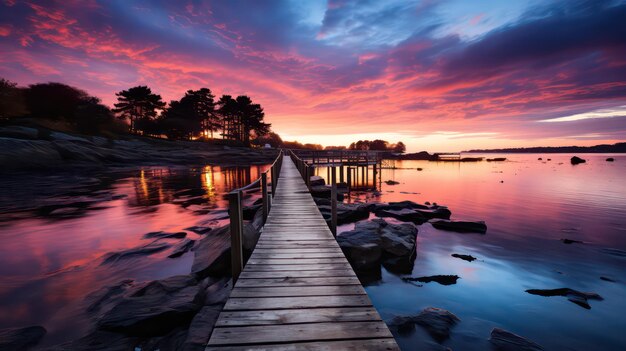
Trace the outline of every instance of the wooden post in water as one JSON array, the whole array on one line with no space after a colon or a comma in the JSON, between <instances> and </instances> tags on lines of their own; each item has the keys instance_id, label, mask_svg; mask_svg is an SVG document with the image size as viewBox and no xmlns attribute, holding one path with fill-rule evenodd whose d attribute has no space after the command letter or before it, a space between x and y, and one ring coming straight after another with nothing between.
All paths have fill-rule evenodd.
<instances>
[{"instance_id":1,"label":"wooden post in water","mask_svg":"<svg viewBox=\"0 0 626 351\"><path fill-rule=\"evenodd\" d=\"M377 187L377 163L375 162L373 166L373 185L376 190Z\"/></svg>"},{"instance_id":2,"label":"wooden post in water","mask_svg":"<svg viewBox=\"0 0 626 351\"><path fill-rule=\"evenodd\" d=\"M341 162L339 170L340 176L340 182L343 183L344 181L344 174L343 159L339 162Z\"/></svg>"},{"instance_id":3,"label":"wooden post in water","mask_svg":"<svg viewBox=\"0 0 626 351\"><path fill-rule=\"evenodd\" d=\"M349 165L346 170L347 172L347 181L348 191L350 191L351 186L352 188L352 183L351 168Z\"/></svg>"},{"instance_id":4,"label":"wooden post in water","mask_svg":"<svg viewBox=\"0 0 626 351\"><path fill-rule=\"evenodd\" d=\"M242 232L243 234L243 214L241 204L241 191L230 192L228 196L229 201L230 223L231 247L231 259L232 271L233 287L243 269Z\"/></svg>"},{"instance_id":5,"label":"wooden post in water","mask_svg":"<svg viewBox=\"0 0 626 351\"><path fill-rule=\"evenodd\" d=\"M269 211L268 195L267 182L267 172L263 172L261 175L261 187L262 197L263 223L265 223L266 222Z\"/></svg>"},{"instance_id":6,"label":"wooden post in water","mask_svg":"<svg viewBox=\"0 0 626 351\"><path fill-rule=\"evenodd\" d=\"M331 231L336 238L337 232L337 194L336 171L336 167L332 166L331 183L332 184L331 191Z\"/></svg>"}]
</instances>

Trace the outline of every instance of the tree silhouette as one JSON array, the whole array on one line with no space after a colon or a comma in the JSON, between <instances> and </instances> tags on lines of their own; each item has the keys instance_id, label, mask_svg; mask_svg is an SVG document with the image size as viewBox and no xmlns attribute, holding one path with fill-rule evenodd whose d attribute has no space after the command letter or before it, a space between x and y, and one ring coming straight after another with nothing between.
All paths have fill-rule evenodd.
<instances>
[{"instance_id":1,"label":"tree silhouette","mask_svg":"<svg viewBox=\"0 0 626 351\"><path fill-rule=\"evenodd\" d=\"M35 118L57 120L64 119L70 121L74 120L76 109L78 105L93 103L99 103L99 99L91 96L83 90L61 83L51 82L47 83L41 83L30 85L24 92L27 108L30 111L29 116Z\"/></svg>"},{"instance_id":2,"label":"tree silhouette","mask_svg":"<svg viewBox=\"0 0 626 351\"><path fill-rule=\"evenodd\" d=\"M238 110L238 106L236 100L229 95L222 95L217 103L218 109L218 113L221 119L222 123L222 135L223 139L238 140L239 121Z\"/></svg>"},{"instance_id":3,"label":"tree silhouette","mask_svg":"<svg viewBox=\"0 0 626 351\"><path fill-rule=\"evenodd\" d=\"M395 144L392 151L395 153L402 153L406 152L406 148L405 144L401 141L399 141L399 142Z\"/></svg>"},{"instance_id":4,"label":"tree silhouette","mask_svg":"<svg viewBox=\"0 0 626 351\"><path fill-rule=\"evenodd\" d=\"M137 133L138 129L137 123L146 125L153 121L157 115L157 111L162 109L167 105L162 100L160 95L152 93L151 89L146 86L137 86L126 90L116 93L119 102L115 104L114 112L119 114L120 118L129 120L130 124L129 129L131 133Z\"/></svg>"},{"instance_id":5,"label":"tree silhouette","mask_svg":"<svg viewBox=\"0 0 626 351\"><path fill-rule=\"evenodd\" d=\"M253 131L258 137L268 133L271 125L263 122L264 116L264 112L260 104L254 104L248 96L239 96L236 98L237 106L237 112L239 116L240 128L240 139L245 145L250 146L250 135Z\"/></svg>"},{"instance_id":6,"label":"tree silhouette","mask_svg":"<svg viewBox=\"0 0 626 351\"><path fill-rule=\"evenodd\" d=\"M194 106L194 113L200 122L200 126L203 136L213 138L213 133L219 130L221 126L220 120L215 110L216 105L214 99L215 97L209 88L202 88L196 91L190 90L187 91L186 96L182 99L192 99Z\"/></svg>"},{"instance_id":7,"label":"tree silhouette","mask_svg":"<svg viewBox=\"0 0 626 351\"><path fill-rule=\"evenodd\" d=\"M7 119L24 115L28 112L27 111L22 90L18 88L16 83L7 80L3 78L0 78L0 119Z\"/></svg>"}]
</instances>

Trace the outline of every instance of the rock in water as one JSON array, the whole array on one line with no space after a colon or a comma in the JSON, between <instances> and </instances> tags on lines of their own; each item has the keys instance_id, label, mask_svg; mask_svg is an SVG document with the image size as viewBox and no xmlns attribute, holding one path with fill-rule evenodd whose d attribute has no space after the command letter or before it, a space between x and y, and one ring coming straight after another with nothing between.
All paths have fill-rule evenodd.
<instances>
[{"instance_id":1,"label":"rock in water","mask_svg":"<svg viewBox=\"0 0 626 351\"><path fill-rule=\"evenodd\" d=\"M452 285L456 283L460 276L454 275L434 275L432 276L426 276L414 278L402 278L402 280L407 281L416 281L424 283L436 282L442 285Z\"/></svg>"},{"instance_id":2,"label":"rock in water","mask_svg":"<svg viewBox=\"0 0 626 351\"><path fill-rule=\"evenodd\" d=\"M582 292L568 288L559 288L557 289L532 289L526 290L527 293L546 297L557 296L562 296L567 297L568 300L586 309L591 309L590 305L588 304L588 300L604 300L601 296L595 293Z\"/></svg>"},{"instance_id":3,"label":"rock in water","mask_svg":"<svg viewBox=\"0 0 626 351\"><path fill-rule=\"evenodd\" d=\"M424 223L428 220L425 216L415 210L411 209L403 209L399 210L387 209L376 210L375 215L379 217L389 217L397 219L401 221L407 222L411 222L419 224Z\"/></svg>"},{"instance_id":4,"label":"rock in water","mask_svg":"<svg viewBox=\"0 0 626 351\"><path fill-rule=\"evenodd\" d=\"M575 156L570 159L571 164L574 165L582 163L584 163L587 161L584 159L580 158L576 156Z\"/></svg>"},{"instance_id":5,"label":"rock in water","mask_svg":"<svg viewBox=\"0 0 626 351\"><path fill-rule=\"evenodd\" d=\"M460 232L471 232L485 234L487 230L487 227L484 221L471 222L467 221L454 221L439 219L437 220L431 220L429 221L434 228L442 230Z\"/></svg>"},{"instance_id":6,"label":"rock in water","mask_svg":"<svg viewBox=\"0 0 626 351\"><path fill-rule=\"evenodd\" d=\"M582 245L583 241L576 240L564 238L560 240L565 244L581 243Z\"/></svg>"},{"instance_id":7,"label":"rock in water","mask_svg":"<svg viewBox=\"0 0 626 351\"><path fill-rule=\"evenodd\" d=\"M170 232L159 231L155 232L151 232L144 234L144 238L149 239L149 238L156 239L178 239L183 238L188 234L185 232Z\"/></svg>"},{"instance_id":8,"label":"rock in water","mask_svg":"<svg viewBox=\"0 0 626 351\"><path fill-rule=\"evenodd\" d=\"M392 180L388 180L384 182L388 185L396 185L400 184L399 182Z\"/></svg>"},{"instance_id":9,"label":"rock in water","mask_svg":"<svg viewBox=\"0 0 626 351\"><path fill-rule=\"evenodd\" d=\"M171 247L171 245L166 243L153 242L143 246L106 254L102 264L111 264L116 262L120 260L127 259L139 256L144 256L149 255L163 251Z\"/></svg>"},{"instance_id":10,"label":"rock in water","mask_svg":"<svg viewBox=\"0 0 626 351\"><path fill-rule=\"evenodd\" d=\"M381 247L386 252L396 256L405 256L410 255L414 252L416 245L416 238L418 231L415 226L403 224L401 225L389 224L383 227L380 237L381 239Z\"/></svg>"},{"instance_id":11,"label":"rock in water","mask_svg":"<svg viewBox=\"0 0 626 351\"><path fill-rule=\"evenodd\" d=\"M202 305L204 291L197 285L197 281L192 276L174 276L163 280L150 282L140 287L126 296L97 322L99 328L134 336L155 336L164 334L178 326L189 322Z\"/></svg>"},{"instance_id":12,"label":"rock in water","mask_svg":"<svg viewBox=\"0 0 626 351\"><path fill-rule=\"evenodd\" d=\"M610 157L605 160L608 162L614 162L615 161L613 157Z\"/></svg>"},{"instance_id":13,"label":"rock in water","mask_svg":"<svg viewBox=\"0 0 626 351\"><path fill-rule=\"evenodd\" d=\"M168 255L168 258L176 258L181 256L190 250L194 245L195 241L190 239L185 239L176 246L170 255Z\"/></svg>"},{"instance_id":14,"label":"rock in water","mask_svg":"<svg viewBox=\"0 0 626 351\"><path fill-rule=\"evenodd\" d=\"M489 341L495 346L496 350L501 351L539 351L544 350L541 346L520 336L499 328L495 328L491 331L491 335Z\"/></svg>"},{"instance_id":15,"label":"rock in water","mask_svg":"<svg viewBox=\"0 0 626 351\"><path fill-rule=\"evenodd\" d=\"M194 253L194 259L191 272L199 278L202 278L210 274L222 274L228 270L230 258L230 233L228 225L212 230L211 235L206 236L197 242L192 250Z\"/></svg>"},{"instance_id":16,"label":"rock in water","mask_svg":"<svg viewBox=\"0 0 626 351\"><path fill-rule=\"evenodd\" d=\"M313 186L323 186L325 185L325 181L323 177L319 176L311 176L310 179L310 185Z\"/></svg>"},{"instance_id":17,"label":"rock in water","mask_svg":"<svg viewBox=\"0 0 626 351\"><path fill-rule=\"evenodd\" d=\"M459 258L466 261L471 262L477 259L476 258L470 255L458 254L453 254L450 256L457 258Z\"/></svg>"},{"instance_id":18,"label":"rock in water","mask_svg":"<svg viewBox=\"0 0 626 351\"><path fill-rule=\"evenodd\" d=\"M40 326L32 326L23 328L7 329L0 330L0 350L5 350L18 351L27 350L39 343L46 333L46 329Z\"/></svg>"},{"instance_id":19,"label":"rock in water","mask_svg":"<svg viewBox=\"0 0 626 351\"><path fill-rule=\"evenodd\" d=\"M211 227L197 226L194 226L190 227L184 229L187 230L188 230L200 235L205 234L211 230L212 229Z\"/></svg>"},{"instance_id":20,"label":"rock in water","mask_svg":"<svg viewBox=\"0 0 626 351\"><path fill-rule=\"evenodd\" d=\"M456 315L446 310L432 307L428 307L415 316L396 316L389 322L389 326L398 330L401 334L404 333L410 332L418 325L425 329L434 340L441 342L449 338L451 329L461 320Z\"/></svg>"}]
</instances>

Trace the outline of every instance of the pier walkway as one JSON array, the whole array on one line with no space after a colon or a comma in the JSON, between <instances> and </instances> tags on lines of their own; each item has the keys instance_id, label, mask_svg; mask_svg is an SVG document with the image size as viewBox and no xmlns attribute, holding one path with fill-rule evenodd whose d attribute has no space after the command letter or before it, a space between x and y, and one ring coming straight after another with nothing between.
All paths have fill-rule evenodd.
<instances>
[{"instance_id":1,"label":"pier walkway","mask_svg":"<svg viewBox=\"0 0 626 351\"><path fill-rule=\"evenodd\" d=\"M289 157L285 157L281 168L276 191L268 218L255 249L238 279L212 333L206 350L399 350L388 328L377 313L323 218L296 167Z\"/></svg>"}]
</instances>

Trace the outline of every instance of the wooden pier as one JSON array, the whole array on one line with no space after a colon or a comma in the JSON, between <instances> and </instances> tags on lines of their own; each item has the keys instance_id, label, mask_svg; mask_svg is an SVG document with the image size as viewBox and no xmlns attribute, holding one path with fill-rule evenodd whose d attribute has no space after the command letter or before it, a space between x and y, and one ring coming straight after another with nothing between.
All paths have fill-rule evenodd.
<instances>
[{"instance_id":1,"label":"wooden pier","mask_svg":"<svg viewBox=\"0 0 626 351\"><path fill-rule=\"evenodd\" d=\"M319 211L298 169L289 158L285 157L280 170L278 183L264 229L254 250L238 279L210 337L206 350L399 350L388 328L374 308Z\"/></svg>"}]
</instances>

